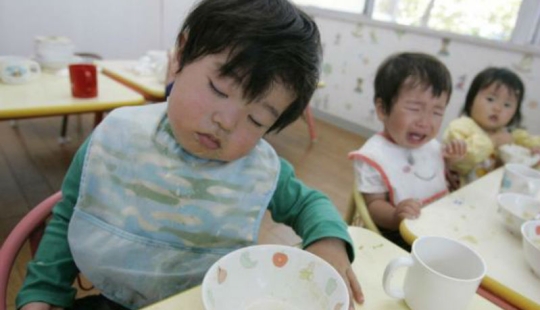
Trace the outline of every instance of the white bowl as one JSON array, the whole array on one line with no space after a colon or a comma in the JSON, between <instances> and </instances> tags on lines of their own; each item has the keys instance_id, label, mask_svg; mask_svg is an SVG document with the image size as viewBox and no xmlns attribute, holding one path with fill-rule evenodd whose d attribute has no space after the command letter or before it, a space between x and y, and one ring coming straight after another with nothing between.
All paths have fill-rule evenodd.
<instances>
[{"instance_id":1,"label":"white bowl","mask_svg":"<svg viewBox=\"0 0 540 310\"><path fill-rule=\"evenodd\" d=\"M506 227L511 233L517 236L521 236L521 227L523 223L529 220L533 220L540 212L540 201L528 195L516 193L503 193L498 195L497 199L499 206L499 212Z\"/></svg>"},{"instance_id":2,"label":"white bowl","mask_svg":"<svg viewBox=\"0 0 540 310\"><path fill-rule=\"evenodd\" d=\"M532 221L528 221L523 224L521 228L523 252L526 260L532 269L535 274L540 278L540 220L536 220Z\"/></svg>"},{"instance_id":3,"label":"white bowl","mask_svg":"<svg viewBox=\"0 0 540 310\"><path fill-rule=\"evenodd\" d=\"M505 164L510 163L517 163L526 165L530 167L536 165L540 160L540 155L536 154L532 154L531 150L522 146L514 144L506 144L499 147L499 155L501 159Z\"/></svg>"},{"instance_id":4,"label":"white bowl","mask_svg":"<svg viewBox=\"0 0 540 310\"><path fill-rule=\"evenodd\" d=\"M293 247L278 245L258 245L240 249L230 253L220 259L207 271L202 284L202 296L204 305L207 310L276 310L285 309L290 310L349 309L349 299L348 290L344 281L335 269L324 260L306 251Z\"/></svg>"}]
</instances>

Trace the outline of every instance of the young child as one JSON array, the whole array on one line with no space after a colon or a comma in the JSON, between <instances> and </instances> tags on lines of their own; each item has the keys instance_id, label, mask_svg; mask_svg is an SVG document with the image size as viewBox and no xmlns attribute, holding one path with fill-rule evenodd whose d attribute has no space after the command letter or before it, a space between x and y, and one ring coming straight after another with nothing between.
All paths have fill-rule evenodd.
<instances>
[{"instance_id":1,"label":"young child","mask_svg":"<svg viewBox=\"0 0 540 310\"><path fill-rule=\"evenodd\" d=\"M467 143L467 152L463 158L452 165L451 170L456 172L460 177L461 185L467 184L493 170L501 164L498 154L498 148L503 145L513 143L529 148L534 152L540 152L540 136L530 136L524 129L518 129L522 116L520 111L525 89L521 79L513 72L505 68L490 67L482 71L474 78L466 96L465 105L462 112L463 116L451 122L445 132L444 137L445 141L460 139Z\"/></svg>"},{"instance_id":2,"label":"young child","mask_svg":"<svg viewBox=\"0 0 540 310\"><path fill-rule=\"evenodd\" d=\"M54 214L34 260L29 263L27 277L17 299L17 307L26 310L64 308L72 306L75 292L71 285L78 272L84 274L103 295L76 300L74 308L103 309L140 308L199 284L208 268L221 257L238 248L256 244L262 216L268 208L274 220L290 225L303 240L303 248L327 260L342 276L349 287L351 299L362 302L362 292L350 265L354 253L346 224L328 198L321 193L309 188L296 178L290 164L278 157L272 147L262 139L266 133L283 129L301 115L317 86L321 56L320 34L314 21L286 0L203 0L188 16L178 36L177 45L179 67L168 102L140 107L121 108L110 113L78 151L62 185L63 200L54 208Z\"/></svg>"},{"instance_id":3,"label":"young child","mask_svg":"<svg viewBox=\"0 0 540 310\"><path fill-rule=\"evenodd\" d=\"M399 233L398 228L401 221L406 218L415 218L419 216L421 207L447 194L447 188L445 178L445 161L451 161L461 157L464 153L465 144L461 141L453 141L443 148L435 138L438 133L452 91L451 76L445 65L431 55L405 52L390 56L379 66L374 83L375 93L374 97L377 116L384 126L383 132L374 135L358 150L350 153L349 158L353 159L358 190L363 195L372 219L385 237L406 249L410 249Z\"/></svg>"}]
</instances>

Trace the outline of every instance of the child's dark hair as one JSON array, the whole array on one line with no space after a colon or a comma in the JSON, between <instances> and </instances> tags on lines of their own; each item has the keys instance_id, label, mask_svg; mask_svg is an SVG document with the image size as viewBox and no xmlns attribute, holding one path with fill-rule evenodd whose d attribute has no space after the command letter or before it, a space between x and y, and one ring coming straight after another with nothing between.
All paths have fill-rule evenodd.
<instances>
[{"instance_id":1,"label":"child's dark hair","mask_svg":"<svg viewBox=\"0 0 540 310\"><path fill-rule=\"evenodd\" d=\"M279 131L301 116L312 96L318 84L322 54L319 31L314 21L302 11L286 0L202 0L187 17L177 38L178 48L184 34L188 35L184 46L177 56L180 69L201 57L226 51L230 52L230 58L220 68L221 75L235 78L243 88L244 95L250 102L266 95L275 82L280 82L297 97L268 131Z\"/></svg>"},{"instance_id":2,"label":"child's dark hair","mask_svg":"<svg viewBox=\"0 0 540 310\"><path fill-rule=\"evenodd\" d=\"M406 82L410 87L418 86L431 87L433 96L439 97L446 91L449 101L452 91L452 86L451 75L447 68L443 63L433 56L422 53L404 52L392 55L385 59L378 68L374 83L375 90L374 99L375 103L380 98L384 113L389 114L403 86Z\"/></svg>"},{"instance_id":3,"label":"child's dark hair","mask_svg":"<svg viewBox=\"0 0 540 310\"><path fill-rule=\"evenodd\" d=\"M517 99L517 108L515 113L507 125L514 128L519 127L522 119L521 106L525 91L524 84L517 74L507 68L489 67L477 74L473 80L466 96L465 104L461 113L470 116L472 108L475 98L479 91L488 87L494 83L506 86L511 93L512 91Z\"/></svg>"}]
</instances>

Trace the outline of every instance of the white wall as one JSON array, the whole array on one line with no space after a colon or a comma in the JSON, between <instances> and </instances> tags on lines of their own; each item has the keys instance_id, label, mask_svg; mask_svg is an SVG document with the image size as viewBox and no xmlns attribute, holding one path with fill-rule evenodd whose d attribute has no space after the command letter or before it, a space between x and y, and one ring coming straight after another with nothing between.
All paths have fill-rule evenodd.
<instances>
[{"instance_id":1,"label":"white wall","mask_svg":"<svg viewBox=\"0 0 540 310\"><path fill-rule=\"evenodd\" d=\"M15 55L32 56L34 52L34 37L40 35L61 35L69 37L75 43L76 51L95 52L107 58L137 58L144 54L147 50L168 48L174 44L176 33L183 19L195 0L112 0L94 0L90 1L76 0L0 0L0 55Z\"/></svg>"},{"instance_id":2,"label":"white wall","mask_svg":"<svg viewBox=\"0 0 540 310\"><path fill-rule=\"evenodd\" d=\"M523 124L533 133L540 134L540 90L537 86L540 82L540 49L536 48L503 45L477 39L465 38L455 35L431 31L415 31L407 27L378 22L345 14L333 14L317 9L305 9L314 17L321 31L324 54L322 78L328 86L317 91L314 97L313 104L314 111L317 116L328 119L344 127L368 136L383 127L375 117L373 101L373 79L378 66L388 55L401 51L418 51L432 54L446 64L452 74L454 90L443 122L442 129L453 119L457 117L462 108L468 87L476 74L490 65L510 68L520 76L526 87L525 97L522 104Z\"/></svg>"}]
</instances>

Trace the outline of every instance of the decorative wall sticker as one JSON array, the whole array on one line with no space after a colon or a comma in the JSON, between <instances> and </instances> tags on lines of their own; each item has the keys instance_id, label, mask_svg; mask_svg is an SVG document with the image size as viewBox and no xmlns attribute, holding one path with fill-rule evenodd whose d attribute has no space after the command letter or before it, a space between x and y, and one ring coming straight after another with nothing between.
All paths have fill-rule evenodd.
<instances>
[{"instance_id":1,"label":"decorative wall sticker","mask_svg":"<svg viewBox=\"0 0 540 310\"><path fill-rule=\"evenodd\" d=\"M531 70L534 59L532 54L524 53L521 60L519 64L514 64L514 68L519 71L523 73L529 73Z\"/></svg>"},{"instance_id":2,"label":"decorative wall sticker","mask_svg":"<svg viewBox=\"0 0 540 310\"><path fill-rule=\"evenodd\" d=\"M323 73L326 75L330 75L332 72L332 65L328 63L324 63L323 66Z\"/></svg>"},{"instance_id":3,"label":"decorative wall sticker","mask_svg":"<svg viewBox=\"0 0 540 310\"><path fill-rule=\"evenodd\" d=\"M363 79L361 78L357 78L357 81L356 86L354 90L358 93L362 93L363 91L362 87L363 81Z\"/></svg>"},{"instance_id":4,"label":"decorative wall sticker","mask_svg":"<svg viewBox=\"0 0 540 310\"><path fill-rule=\"evenodd\" d=\"M376 31L372 29L370 32L370 34L371 42L375 44L378 44L378 37Z\"/></svg>"},{"instance_id":5,"label":"decorative wall sticker","mask_svg":"<svg viewBox=\"0 0 540 310\"><path fill-rule=\"evenodd\" d=\"M364 57L362 60L364 65L368 65L370 63L370 59L368 57Z\"/></svg>"},{"instance_id":6,"label":"decorative wall sticker","mask_svg":"<svg viewBox=\"0 0 540 310\"><path fill-rule=\"evenodd\" d=\"M532 110L536 110L538 107L538 101L534 100L532 100L528 103L528 107Z\"/></svg>"},{"instance_id":7,"label":"decorative wall sticker","mask_svg":"<svg viewBox=\"0 0 540 310\"><path fill-rule=\"evenodd\" d=\"M348 102L346 103L345 104L345 108L348 112L349 111L352 109L352 104Z\"/></svg>"},{"instance_id":8,"label":"decorative wall sticker","mask_svg":"<svg viewBox=\"0 0 540 310\"><path fill-rule=\"evenodd\" d=\"M462 75L458 77L458 81L456 85L456 89L460 90L464 90L465 88L465 84L467 79L467 75L465 74Z\"/></svg>"},{"instance_id":9,"label":"decorative wall sticker","mask_svg":"<svg viewBox=\"0 0 540 310\"><path fill-rule=\"evenodd\" d=\"M355 28L352 32L352 35L355 37L359 38L363 38L363 24L359 23L357 23Z\"/></svg>"},{"instance_id":10,"label":"decorative wall sticker","mask_svg":"<svg viewBox=\"0 0 540 310\"><path fill-rule=\"evenodd\" d=\"M377 121L376 112L374 107L372 107L372 109L371 107L367 116L366 115L366 120L367 122L372 124L376 122Z\"/></svg>"},{"instance_id":11,"label":"decorative wall sticker","mask_svg":"<svg viewBox=\"0 0 540 310\"><path fill-rule=\"evenodd\" d=\"M336 34L334 40L334 44L335 46L340 45L341 38L341 34L337 33L339 34Z\"/></svg>"},{"instance_id":12,"label":"decorative wall sticker","mask_svg":"<svg viewBox=\"0 0 540 310\"><path fill-rule=\"evenodd\" d=\"M448 47L451 41L449 38L442 38L441 43L441 48L438 53L438 55L443 56L448 56L449 54Z\"/></svg>"},{"instance_id":13,"label":"decorative wall sticker","mask_svg":"<svg viewBox=\"0 0 540 310\"><path fill-rule=\"evenodd\" d=\"M395 32L399 40L403 39L402 38L406 33L406 31L402 29L396 29Z\"/></svg>"}]
</instances>

